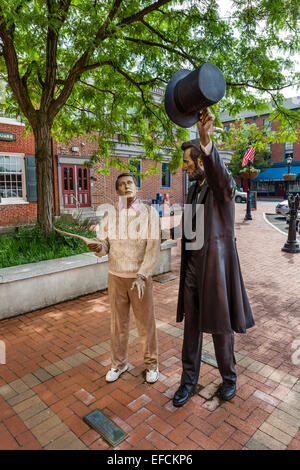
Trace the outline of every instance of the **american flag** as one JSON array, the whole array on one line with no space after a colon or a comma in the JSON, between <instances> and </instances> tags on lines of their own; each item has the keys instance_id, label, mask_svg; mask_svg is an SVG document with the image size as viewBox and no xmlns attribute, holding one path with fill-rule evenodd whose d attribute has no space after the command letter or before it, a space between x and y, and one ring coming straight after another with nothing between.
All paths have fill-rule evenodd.
<instances>
[{"instance_id":1,"label":"american flag","mask_svg":"<svg viewBox=\"0 0 300 470\"><path fill-rule=\"evenodd\" d=\"M244 167L246 165L248 160L252 162L253 162L255 151L253 147L250 147L245 153L244 158L243 156L242 167Z\"/></svg>"}]
</instances>

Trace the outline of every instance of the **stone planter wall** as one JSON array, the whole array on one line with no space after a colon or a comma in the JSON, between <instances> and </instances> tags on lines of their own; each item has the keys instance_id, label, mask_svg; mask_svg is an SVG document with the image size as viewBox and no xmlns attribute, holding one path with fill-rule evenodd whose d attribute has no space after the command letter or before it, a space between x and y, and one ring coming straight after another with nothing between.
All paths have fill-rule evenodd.
<instances>
[{"instance_id":1,"label":"stone planter wall","mask_svg":"<svg viewBox=\"0 0 300 470\"><path fill-rule=\"evenodd\" d=\"M107 256L99 258L92 253L84 253L84 254L68 257L0 269L0 320L22 314L39 309L81 296L103 290L107 288L108 263ZM168 241L161 244L160 258L153 275L162 274L171 270L171 248L176 246L176 242Z\"/></svg>"}]
</instances>

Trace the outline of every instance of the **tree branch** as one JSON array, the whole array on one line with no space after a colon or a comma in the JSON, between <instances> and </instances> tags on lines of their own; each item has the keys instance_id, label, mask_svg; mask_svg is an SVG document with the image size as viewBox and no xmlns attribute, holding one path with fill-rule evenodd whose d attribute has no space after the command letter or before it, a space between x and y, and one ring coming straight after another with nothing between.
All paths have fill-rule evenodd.
<instances>
[{"instance_id":1,"label":"tree branch","mask_svg":"<svg viewBox=\"0 0 300 470\"><path fill-rule=\"evenodd\" d=\"M96 90L97 91L105 93L108 93L114 96L115 96L115 93L113 91L106 89L101 89L92 84L85 82L81 80L79 82L87 86Z\"/></svg>"},{"instance_id":2,"label":"tree branch","mask_svg":"<svg viewBox=\"0 0 300 470\"><path fill-rule=\"evenodd\" d=\"M6 23L2 15L2 10L0 7L0 36L3 42L3 55L4 57L8 75L8 81L10 86L21 109L31 125L35 124L36 120L36 111L34 108L30 99L26 83L20 77L18 66L18 61L11 33L8 31Z\"/></svg>"},{"instance_id":3,"label":"tree branch","mask_svg":"<svg viewBox=\"0 0 300 470\"><path fill-rule=\"evenodd\" d=\"M28 78L30 75L32 71L34 63L35 65L36 63L36 61L32 61L28 66L28 67L26 71L22 77L21 80L25 87L27 88L27 82Z\"/></svg>"},{"instance_id":4,"label":"tree branch","mask_svg":"<svg viewBox=\"0 0 300 470\"><path fill-rule=\"evenodd\" d=\"M146 15L151 12L160 9L158 8L170 2L173 0L158 0L158 1L129 17L124 18L116 25L119 26L124 26L134 22L139 21Z\"/></svg>"},{"instance_id":5,"label":"tree branch","mask_svg":"<svg viewBox=\"0 0 300 470\"><path fill-rule=\"evenodd\" d=\"M300 82L293 83L274 88L269 88L263 87L253 84L246 82L236 83L226 82L226 85L229 86L235 87L239 86L240 87L245 86L263 91L269 92L270 91L279 91L285 88L287 88L291 86L295 86L300 84Z\"/></svg>"},{"instance_id":6,"label":"tree branch","mask_svg":"<svg viewBox=\"0 0 300 470\"><path fill-rule=\"evenodd\" d=\"M103 24L99 29L96 36L96 40L97 42L102 39L104 38L107 28L115 16L119 8L123 1L124 0L115 0L115 1L112 8L107 17L107 18Z\"/></svg>"},{"instance_id":7,"label":"tree branch","mask_svg":"<svg viewBox=\"0 0 300 470\"><path fill-rule=\"evenodd\" d=\"M111 10L109 13L107 18L103 25L99 28L95 37L94 44L86 50L76 62L70 71L67 78L64 82L64 87L56 100L51 100L50 110L50 114L53 119L57 113L64 104L65 104L71 93L74 85L79 76L85 71L90 70L97 68L103 65L106 65L106 62L101 63L93 64L89 66L86 65L90 57L97 46L98 46L99 42L105 38L106 30L108 26L116 14L118 9L121 4L123 0L115 0L115 1ZM72 0L68 0L69 3Z\"/></svg>"},{"instance_id":8,"label":"tree branch","mask_svg":"<svg viewBox=\"0 0 300 470\"><path fill-rule=\"evenodd\" d=\"M108 61L97 62L97 63L85 65L82 69L82 72L88 71L97 68L101 67L105 65L112 65L112 61L108 60Z\"/></svg>"},{"instance_id":9,"label":"tree branch","mask_svg":"<svg viewBox=\"0 0 300 470\"><path fill-rule=\"evenodd\" d=\"M159 47L173 53L175 53L179 55L187 60L195 67L197 67L197 65L192 57L191 57L186 53L166 45L146 40L133 38L129 37L125 37L122 39L129 41L137 43L142 43L146 45L148 45L152 47Z\"/></svg>"},{"instance_id":10,"label":"tree branch","mask_svg":"<svg viewBox=\"0 0 300 470\"><path fill-rule=\"evenodd\" d=\"M67 108L70 107L85 113L89 113L94 114L93 112L88 109L76 106L73 104L67 103L66 106Z\"/></svg>"},{"instance_id":11,"label":"tree branch","mask_svg":"<svg viewBox=\"0 0 300 470\"><path fill-rule=\"evenodd\" d=\"M141 83L137 82L126 72L117 66L113 64L111 64L114 68L117 71L128 80L128 81L139 89L145 108L159 120L162 124L163 126L163 123L159 117L160 116L157 116L151 108L149 108L148 104L145 98L143 89L141 87Z\"/></svg>"},{"instance_id":12,"label":"tree branch","mask_svg":"<svg viewBox=\"0 0 300 470\"><path fill-rule=\"evenodd\" d=\"M71 93L74 85L80 75L85 71L100 67L104 65L110 65L115 67L111 61L105 61L87 65L87 63L93 52L98 45L100 41L104 39L105 37L107 27L105 28L102 24L97 33L93 45L86 50L76 62L70 71L67 78L64 83L64 86L58 98L54 100L52 99L49 111L49 117L53 119L62 106L65 104ZM167 3L169 3L173 0L160 0L132 16L124 19L121 22L122 25L129 24L142 18L148 13ZM114 18L121 3L121 0L115 0L114 4L105 23L108 25L110 21Z\"/></svg>"},{"instance_id":13,"label":"tree branch","mask_svg":"<svg viewBox=\"0 0 300 470\"><path fill-rule=\"evenodd\" d=\"M64 80L57 80L57 82L62 83L64 86L59 96L54 100L53 99L50 106L49 111L51 118L54 118L57 113L66 102L70 95L72 91L74 85L78 79L78 78L84 71L91 70L94 68L98 68L105 65L112 65L112 61L106 61L95 63L97 64L86 65L86 61L88 60L90 53L89 51L86 51L77 61L70 71L68 77Z\"/></svg>"},{"instance_id":14,"label":"tree branch","mask_svg":"<svg viewBox=\"0 0 300 470\"><path fill-rule=\"evenodd\" d=\"M148 23L143 19L141 19L141 23L148 28L151 32L155 34L161 39L166 42L173 44L175 44L174 42L167 38L161 33L154 28Z\"/></svg>"},{"instance_id":15,"label":"tree branch","mask_svg":"<svg viewBox=\"0 0 300 470\"><path fill-rule=\"evenodd\" d=\"M53 99L56 83L57 61L57 48L59 31L66 19L71 2L71 0L61 0L59 6L61 7L57 11L57 6L53 0L47 0L48 16L48 20L49 22L52 18L58 21L58 25L55 30L54 27L50 25L48 26L46 52L46 74L45 81L39 79L40 83L43 83L43 87L40 108L43 111L47 111Z\"/></svg>"}]
</instances>

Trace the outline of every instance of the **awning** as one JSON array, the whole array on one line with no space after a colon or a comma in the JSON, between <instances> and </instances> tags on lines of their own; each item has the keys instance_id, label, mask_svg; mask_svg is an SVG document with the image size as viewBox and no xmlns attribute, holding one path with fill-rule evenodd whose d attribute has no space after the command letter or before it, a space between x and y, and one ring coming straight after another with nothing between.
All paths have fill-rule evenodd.
<instances>
[{"instance_id":1,"label":"awning","mask_svg":"<svg viewBox=\"0 0 300 470\"><path fill-rule=\"evenodd\" d=\"M261 181L284 181L283 175L288 173L288 169L287 165L282 167L274 167L268 168L263 171L261 171L257 177L252 180L252 181L256 182ZM296 174L296 178L299 171L299 168L291 168L289 173L293 173Z\"/></svg>"}]
</instances>

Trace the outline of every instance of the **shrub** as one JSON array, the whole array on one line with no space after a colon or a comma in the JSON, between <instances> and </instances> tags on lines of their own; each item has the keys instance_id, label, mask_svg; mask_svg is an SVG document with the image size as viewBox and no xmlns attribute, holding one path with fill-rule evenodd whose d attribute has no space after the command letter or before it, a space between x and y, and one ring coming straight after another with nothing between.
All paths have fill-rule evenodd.
<instances>
[{"instance_id":1,"label":"shrub","mask_svg":"<svg viewBox=\"0 0 300 470\"><path fill-rule=\"evenodd\" d=\"M28 227L19 227L15 233L7 235L0 236L0 268L24 264L79 254L90 251L82 241L76 238L58 233L54 231L48 239L43 231L38 225ZM95 232L89 229L88 224L82 225L76 220L72 220L63 216L55 222L55 226L61 229L72 233L76 233L90 238L95 237Z\"/></svg>"}]
</instances>

